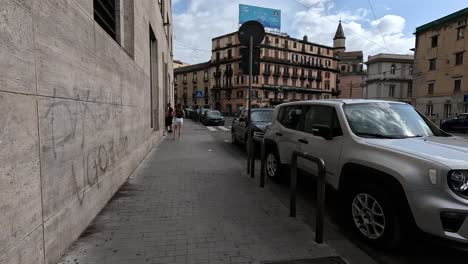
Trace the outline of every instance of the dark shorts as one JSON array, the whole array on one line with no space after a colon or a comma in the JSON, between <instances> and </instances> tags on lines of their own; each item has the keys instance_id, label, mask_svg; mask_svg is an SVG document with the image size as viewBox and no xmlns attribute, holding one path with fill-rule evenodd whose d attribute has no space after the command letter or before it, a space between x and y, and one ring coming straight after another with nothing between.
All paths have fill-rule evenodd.
<instances>
[{"instance_id":1,"label":"dark shorts","mask_svg":"<svg viewBox=\"0 0 468 264\"><path fill-rule=\"evenodd\" d=\"M171 126L173 122L172 123L173 119L171 116L169 116L165 118L165 125L167 126Z\"/></svg>"}]
</instances>

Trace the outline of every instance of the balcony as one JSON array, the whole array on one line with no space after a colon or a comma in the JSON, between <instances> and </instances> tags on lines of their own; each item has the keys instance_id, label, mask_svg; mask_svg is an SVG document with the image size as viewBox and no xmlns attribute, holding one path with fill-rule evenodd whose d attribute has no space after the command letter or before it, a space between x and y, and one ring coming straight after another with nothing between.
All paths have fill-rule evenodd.
<instances>
[{"instance_id":1,"label":"balcony","mask_svg":"<svg viewBox=\"0 0 468 264\"><path fill-rule=\"evenodd\" d=\"M300 77L301 80L306 80L307 78L308 77L304 74L301 74Z\"/></svg>"},{"instance_id":2,"label":"balcony","mask_svg":"<svg viewBox=\"0 0 468 264\"><path fill-rule=\"evenodd\" d=\"M285 78L289 78L290 77L290 73L288 72L283 72L282 76Z\"/></svg>"},{"instance_id":3,"label":"balcony","mask_svg":"<svg viewBox=\"0 0 468 264\"><path fill-rule=\"evenodd\" d=\"M232 68L229 68L225 70L224 74L227 76L232 76L233 75L233 71Z\"/></svg>"},{"instance_id":4,"label":"balcony","mask_svg":"<svg viewBox=\"0 0 468 264\"><path fill-rule=\"evenodd\" d=\"M293 79L298 79L298 77L299 77L297 73L293 73L291 77Z\"/></svg>"},{"instance_id":5,"label":"balcony","mask_svg":"<svg viewBox=\"0 0 468 264\"><path fill-rule=\"evenodd\" d=\"M317 82L321 82L322 80L322 76L317 76L316 80Z\"/></svg>"},{"instance_id":6,"label":"balcony","mask_svg":"<svg viewBox=\"0 0 468 264\"><path fill-rule=\"evenodd\" d=\"M271 75L271 71L267 70L268 71L264 71L263 74L265 76L270 76Z\"/></svg>"},{"instance_id":7,"label":"balcony","mask_svg":"<svg viewBox=\"0 0 468 264\"><path fill-rule=\"evenodd\" d=\"M282 74L278 71L275 71L273 74L274 77L280 77L281 75Z\"/></svg>"},{"instance_id":8,"label":"balcony","mask_svg":"<svg viewBox=\"0 0 468 264\"><path fill-rule=\"evenodd\" d=\"M332 96L339 96L341 94L341 90L337 89L332 89Z\"/></svg>"},{"instance_id":9,"label":"balcony","mask_svg":"<svg viewBox=\"0 0 468 264\"><path fill-rule=\"evenodd\" d=\"M315 76L311 75L310 75L306 78L310 81L311 81L315 80Z\"/></svg>"}]
</instances>

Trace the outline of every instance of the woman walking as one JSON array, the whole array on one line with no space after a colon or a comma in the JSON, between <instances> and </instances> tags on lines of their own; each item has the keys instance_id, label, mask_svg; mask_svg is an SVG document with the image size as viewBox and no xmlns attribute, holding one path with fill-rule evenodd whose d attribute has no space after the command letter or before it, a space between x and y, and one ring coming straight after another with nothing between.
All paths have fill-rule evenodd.
<instances>
[{"instance_id":1,"label":"woman walking","mask_svg":"<svg viewBox=\"0 0 468 264\"><path fill-rule=\"evenodd\" d=\"M176 135L178 132L178 140L180 140L181 136L181 132L183 124L183 119L185 115L183 110L181 104L177 104L175 112L174 132L174 140L176 139Z\"/></svg>"},{"instance_id":2,"label":"woman walking","mask_svg":"<svg viewBox=\"0 0 468 264\"><path fill-rule=\"evenodd\" d=\"M172 129L174 113L174 109L171 105L171 103L169 103L167 104L166 115L165 122L166 130L164 134L168 133L172 133L173 132Z\"/></svg>"}]
</instances>

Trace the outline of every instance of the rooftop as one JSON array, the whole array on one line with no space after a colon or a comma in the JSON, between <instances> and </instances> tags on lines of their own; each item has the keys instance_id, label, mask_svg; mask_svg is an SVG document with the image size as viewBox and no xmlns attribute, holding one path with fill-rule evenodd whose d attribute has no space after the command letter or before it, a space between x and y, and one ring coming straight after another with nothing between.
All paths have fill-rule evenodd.
<instances>
[{"instance_id":1,"label":"rooftop","mask_svg":"<svg viewBox=\"0 0 468 264\"><path fill-rule=\"evenodd\" d=\"M196 64L195 64L187 66L177 67L179 68L174 69L174 73L179 73L190 72L200 70L208 69L210 66L210 61L202 63Z\"/></svg>"},{"instance_id":2,"label":"rooftop","mask_svg":"<svg viewBox=\"0 0 468 264\"><path fill-rule=\"evenodd\" d=\"M468 8L463 9L451 14L423 25L416 28L416 30L415 34L420 34L431 29L442 26L443 25L454 21L460 18L468 16Z\"/></svg>"},{"instance_id":3,"label":"rooftop","mask_svg":"<svg viewBox=\"0 0 468 264\"><path fill-rule=\"evenodd\" d=\"M363 57L363 52L361 51L350 51L348 52L340 52L338 55L339 58L343 58L356 57Z\"/></svg>"},{"instance_id":4,"label":"rooftop","mask_svg":"<svg viewBox=\"0 0 468 264\"><path fill-rule=\"evenodd\" d=\"M386 53L379 53L379 54L372 56L368 56L368 60L367 60L366 64L379 62L383 61L388 62L413 62L414 60L414 55L393 54Z\"/></svg>"}]
</instances>

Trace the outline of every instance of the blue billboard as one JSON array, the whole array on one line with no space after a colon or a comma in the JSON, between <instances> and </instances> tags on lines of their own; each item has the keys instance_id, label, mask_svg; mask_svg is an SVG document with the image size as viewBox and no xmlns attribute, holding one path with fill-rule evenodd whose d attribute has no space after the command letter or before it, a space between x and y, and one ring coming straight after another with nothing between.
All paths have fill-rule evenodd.
<instances>
[{"instance_id":1,"label":"blue billboard","mask_svg":"<svg viewBox=\"0 0 468 264\"><path fill-rule=\"evenodd\" d=\"M275 29L280 31L281 23L281 10L247 5L239 4L239 24L242 24L248 21L253 20L260 22L265 28Z\"/></svg>"}]
</instances>

